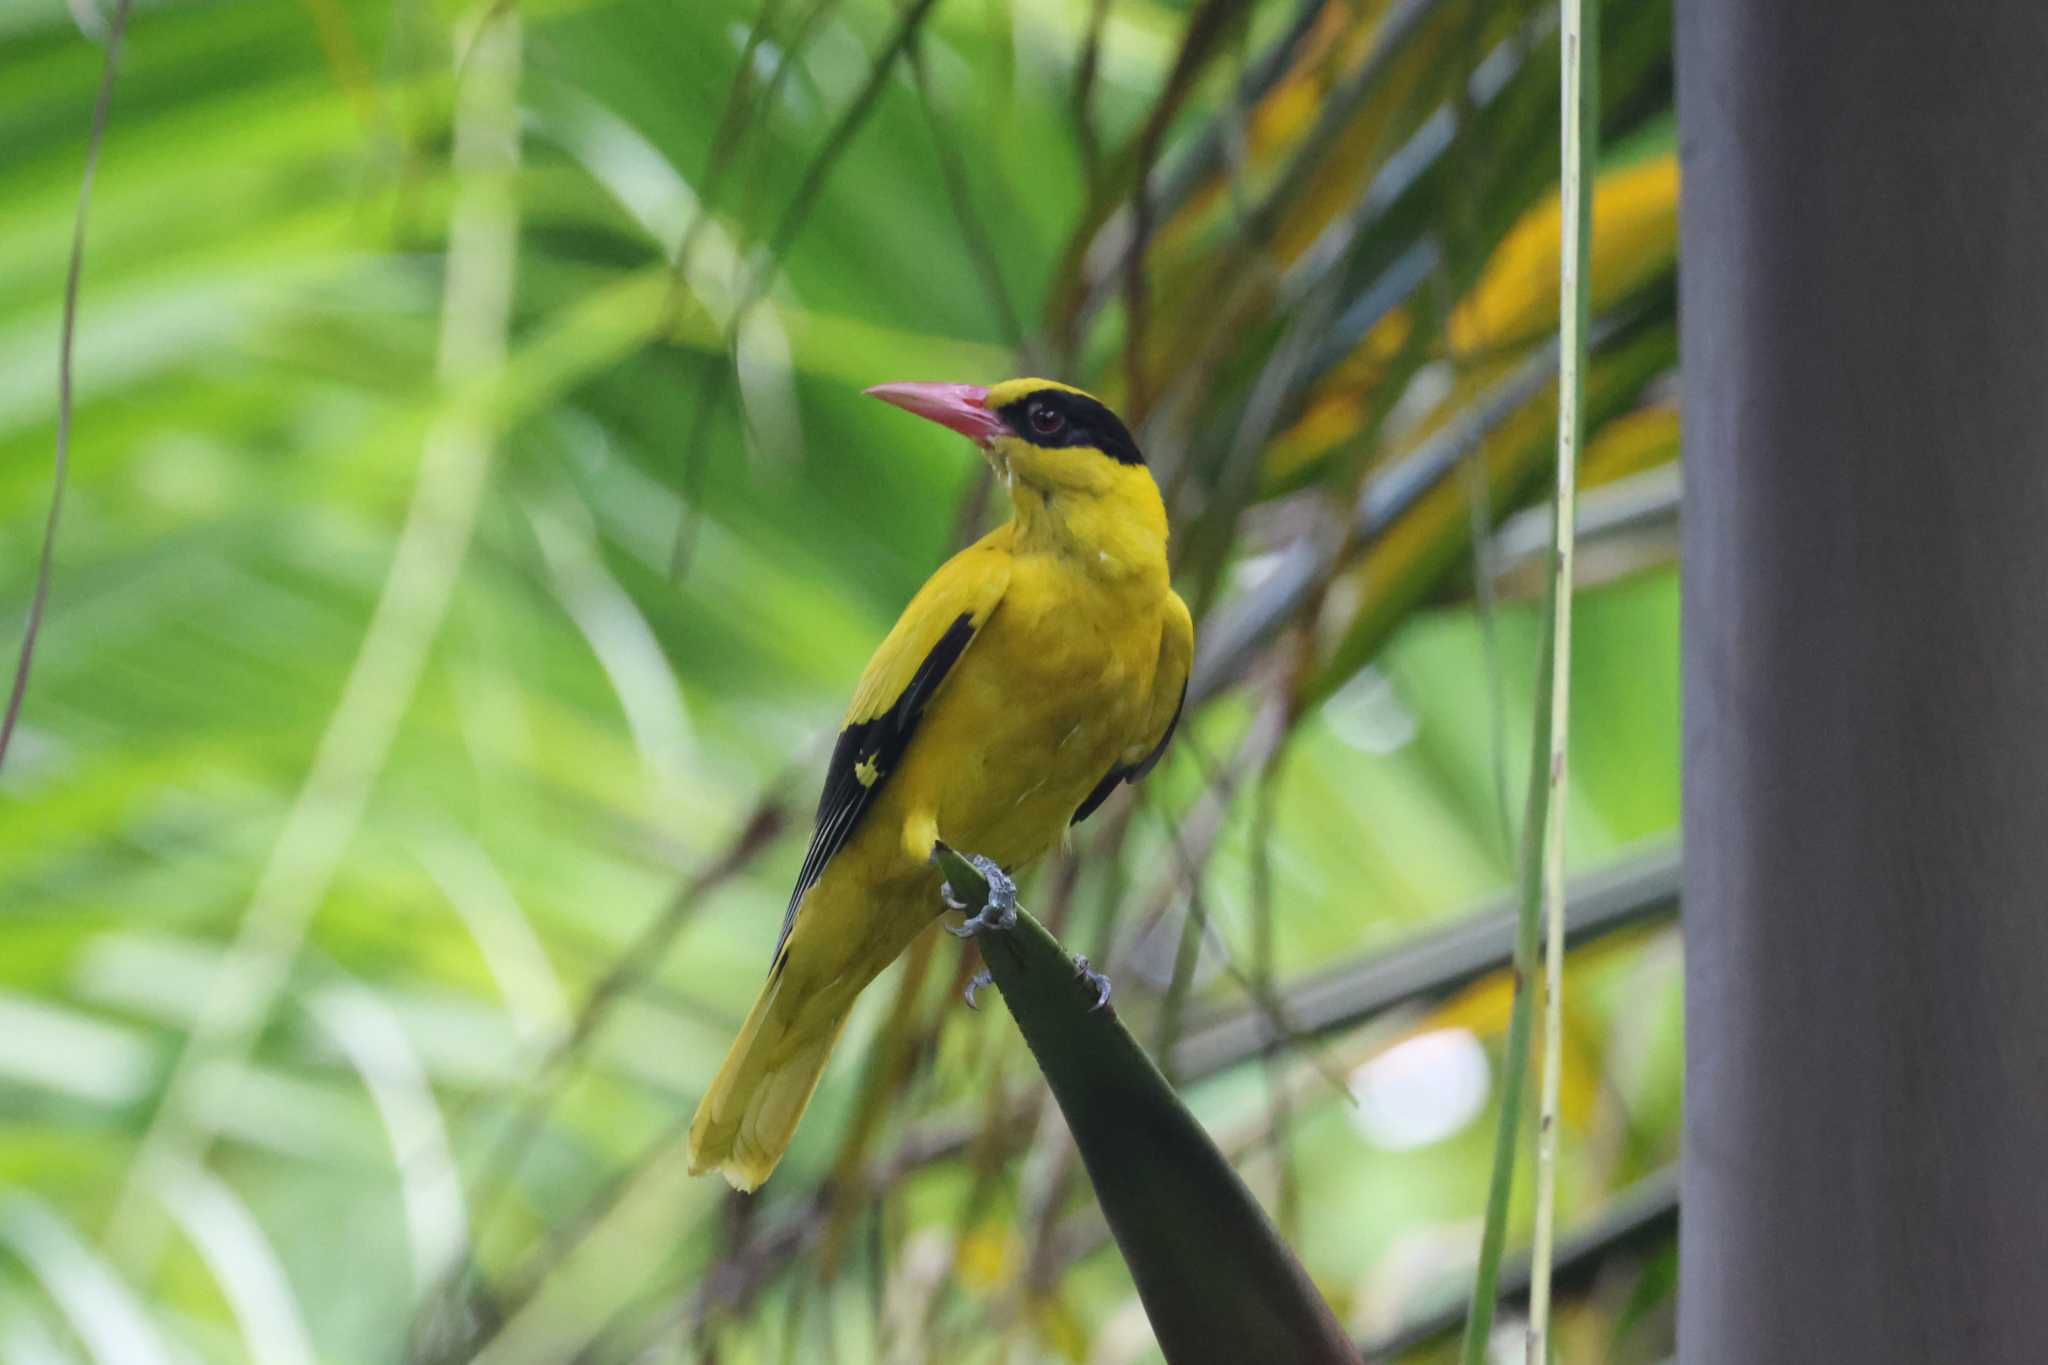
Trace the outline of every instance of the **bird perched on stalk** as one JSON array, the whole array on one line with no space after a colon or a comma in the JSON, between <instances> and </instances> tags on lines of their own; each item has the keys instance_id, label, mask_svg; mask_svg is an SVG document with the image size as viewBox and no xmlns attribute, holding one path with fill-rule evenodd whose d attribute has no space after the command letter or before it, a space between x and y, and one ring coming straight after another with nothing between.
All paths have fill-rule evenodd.
<instances>
[{"instance_id":1,"label":"bird perched on stalk","mask_svg":"<svg viewBox=\"0 0 2048 1365\"><path fill-rule=\"evenodd\" d=\"M956 934L1003 927L1015 903L1010 875L1047 853L1068 826L1089 816L1119 783L1138 780L1157 762L1178 720L1193 652L1191 616L1168 582L1166 513L1156 485L1125 425L1096 398L1061 383L1026 377L992 387L896 382L866 393L953 429L978 444L1011 493L1012 518L945 563L914 597L862 673L829 763L813 835L790 899L765 985L692 1121L689 1137L692 1173L718 1168L738 1190L756 1189L781 1159L858 993L942 912L941 883L930 856L940 840L964 852L990 882L989 905Z\"/></svg>"}]
</instances>

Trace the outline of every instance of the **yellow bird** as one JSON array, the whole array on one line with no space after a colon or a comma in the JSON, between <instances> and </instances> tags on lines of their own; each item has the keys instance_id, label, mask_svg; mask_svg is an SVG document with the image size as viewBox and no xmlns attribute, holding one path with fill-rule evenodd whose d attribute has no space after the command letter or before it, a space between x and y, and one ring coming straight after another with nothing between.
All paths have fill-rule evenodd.
<instances>
[{"instance_id":1,"label":"yellow bird","mask_svg":"<svg viewBox=\"0 0 2048 1365\"><path fill-rule=\"evenodd\" d=\"M946 562L914 597L862 673L830 761L811 842L795 884L765 985L692 1121L689 1138L692 1173L718 1168L736 1189L752 1191L770 1175L787 1147L856 997L944 908L930 857L936 840L976 857L993 890L990 909L955 933L1000 927L1014 891L1006 877L1039 858L1123 782L1139 779L1157 762L1178 720L1194 647L1190 614L1168 582L1166 513L1156 485L1124 423L1090 394L1047 380L1023 377L987 389L963 384L886 383L866 392L959 432L978 444L1011 493L1012 519Z\"/></svg>"}]
</instances>

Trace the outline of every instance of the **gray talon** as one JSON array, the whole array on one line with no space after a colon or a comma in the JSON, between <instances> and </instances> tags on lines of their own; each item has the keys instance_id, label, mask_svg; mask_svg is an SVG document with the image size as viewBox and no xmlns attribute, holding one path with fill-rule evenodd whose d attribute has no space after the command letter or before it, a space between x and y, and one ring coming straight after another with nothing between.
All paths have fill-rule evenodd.
<instances>
[{"instance_id":1,"label":"gray talon","mask_svg":"<svg viewBox=\"0 0 2048 1365\"><path fill-rule=\"evenodd\" d=\"M1085 955L1076 953L1073 959L1078 975L1097 991L1097 999L1090 1008L1091 1012L1101 1009L1109 1003L1112 991L1112 983L1106 975L1092 970L1088 959Z\"/></svg>"},{"instance_id":2,"label":"gray talon","mask_svg":"<svg viewBox=\"0 0 2048 1365\"><path fill-rule=\"evenodd\" d=\"M988 970L984 969L975 974L966 985L963 995L964 1002L968 1008L978 1010L977 993L981 988L992 984L992 975Z\"/></svg>"},{"instance_id":3,"label":"gray talon","mask_svg":"<svg viewBox=\"0 0 2048 1365\"><path fill-rule=\"evenodd\" d=\"M1017 917L1017 894L1015 882L992 860L982 855L968 854L964 858L986 881L988 889L986 904L975 914L969 917L960 928L946 927L955 937L968 938L990 930L1004 931L1014 927ZM959 903L942 880L942 897L952 909L964 911L968 908Z\"/></svg>"}]
</instances>

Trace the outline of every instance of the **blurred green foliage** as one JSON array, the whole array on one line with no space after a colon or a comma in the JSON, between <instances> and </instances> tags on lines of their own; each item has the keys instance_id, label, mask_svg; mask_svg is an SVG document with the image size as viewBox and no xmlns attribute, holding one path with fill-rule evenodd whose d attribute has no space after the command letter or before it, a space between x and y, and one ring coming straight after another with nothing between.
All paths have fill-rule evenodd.
<instances>
[{"instance_id":1,"label":"blurred green foliage","mask_svg":"<svg viewBox=\"0 0 2048 1365\"><path fill-rule=\"evenodd\" d=\"M130 19L87 234L73 459L48 620L0 799L0 1360L394 1360L1144 1360L1157 1353L1063 1131L1009 1022L957 1008L970 957L927 944L869 992L783 1171L750 1203L682 1174L679 1131L765 969L832 726L869 648L964 529L1001 511L967 448L858 397L866 383L1054 370L1125 405L1173 502L1184 587L1205 589L1205 642L1257 610L1296 550L1313 584L1248 638L1159 771L1088 824L1029 894L1062 936L1109 967L1138 1037L1277 1001L1306 973L1390 951L1509 885L1539 630L1519 524L1550 439L1540 360L1555 302L1554 21L1539 5L802 0L435 5L413 0L151 0ZM1615 149L1596 202L1594 429L1574 664L1570 857L1590 869L1673 839L1677 822L1675 515L1668 15L1610 2L1603 141ZM1203 1078L1184 1095L1263 1197L1350 1328L1373 1339L1462 1294L1485 1188L1489 1075L1507 993L1499 977ZM58 0L25 0L0 20L0 607L21 619L50 490L62 281L101 52ZM1561 1203L1567 1231L1677 1155L1676 931L1664 927L1590 945L1572 964ZM1571 1360L1658 1359L1668 1342L1668 1282L1620 1259L1566 1310L1558 1345ZM1444 434L1471 431L1461 460L1386 526L1344 536L1358 498ZM1148 274L1122 270L1147 153Z\"/></svg>"}]
</instances>

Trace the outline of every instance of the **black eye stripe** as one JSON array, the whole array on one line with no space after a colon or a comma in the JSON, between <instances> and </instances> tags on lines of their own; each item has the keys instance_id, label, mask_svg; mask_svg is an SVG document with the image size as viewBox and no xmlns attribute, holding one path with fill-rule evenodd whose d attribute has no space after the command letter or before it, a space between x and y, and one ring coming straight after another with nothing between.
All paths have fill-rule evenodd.
<instances>
[{"instance_id":1,"label":"black eye stripe","mask_svg":"<svg viewBox=\"0 0 2048 1365\"><path fill-rule=\"evenodd\" d=\"M1143 457L1129 431L1109 408L1087 395L1046 388L1014 400L996 410L1013 433L1032 444L1049 449L1094 447L1123 464L1143 464Z\"/></svg>"}]
</instances>

